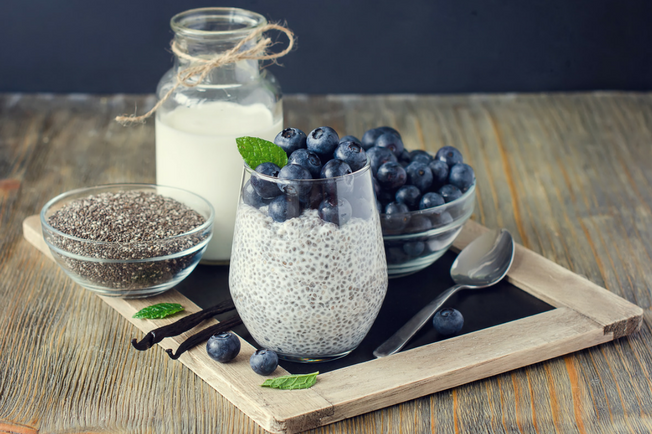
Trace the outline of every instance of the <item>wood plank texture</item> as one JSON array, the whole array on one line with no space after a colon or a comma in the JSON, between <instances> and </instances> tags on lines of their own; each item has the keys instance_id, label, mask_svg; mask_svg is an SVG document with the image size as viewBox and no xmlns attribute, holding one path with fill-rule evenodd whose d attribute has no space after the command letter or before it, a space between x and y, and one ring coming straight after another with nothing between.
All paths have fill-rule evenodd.
<instances>
[{"instance_id":1,"label":"wood plank texture","mask_svg":"<svg viewBox=\"0 0 652 434\"><path fill-rule=\"evenodd\" d=\"M652 432L652 338L650 332L650 303L652 292L652 94L603 94L476 96L294 96L285 98L286 123L307 130L327 124L342 132L360 135L366 128L388 123L401 131L408 147L435 150L446 143L459 147L476 171L479 182L474 219L488 227L507 227L522 245L645 309L642 331L614 342L426 396L312 430L317 433L426 432ZM117 182L152 182L154 178L153 124L124 128L111 121L114 115L153 104L149 96L0 95L0 330L0 420L7 426L20 424L44 432L265 432L184 366L170 360L157 348L141 354L120 343L140 333L102 300L73 284L51 261L36 251L21 237L22 221L58 193L83 186ZM352 371L351 387L364 388Z\"/></svg>"}]
</instances>

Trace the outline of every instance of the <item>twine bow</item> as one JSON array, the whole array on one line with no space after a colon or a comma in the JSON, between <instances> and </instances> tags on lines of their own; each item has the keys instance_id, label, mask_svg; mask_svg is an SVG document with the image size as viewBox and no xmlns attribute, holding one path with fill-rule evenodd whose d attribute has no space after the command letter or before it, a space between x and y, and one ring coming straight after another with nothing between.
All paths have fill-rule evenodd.
<instances>
[{"instance_id":1,"label":"twine bow","mask_svg":"<svg viewBox=\"0 0 652 434\"><path fill-rule=\"evenodd\" d=\"M268 24L257 29L244 38L233 48L211 59L204 59L192 56L181 50L177 43L173 41L171 48L174 54L183 59L188 60L196 64L181 71L176 76L177 82L157 103L151 110L141 116L129 115L118 116L114 119L124 125L135 123L142 123L154 113L180 86L195 87L199 85L213 69L242 60L273 60L284 56L292 50L295 40L293 32L279 24ZM272 53L267 50L274 44L270 38L261 38L252 48L240 51L244 45L270 30L277 30L285 34L289 40L288 47L277 53Z\"/></svg>"}]
</instances>

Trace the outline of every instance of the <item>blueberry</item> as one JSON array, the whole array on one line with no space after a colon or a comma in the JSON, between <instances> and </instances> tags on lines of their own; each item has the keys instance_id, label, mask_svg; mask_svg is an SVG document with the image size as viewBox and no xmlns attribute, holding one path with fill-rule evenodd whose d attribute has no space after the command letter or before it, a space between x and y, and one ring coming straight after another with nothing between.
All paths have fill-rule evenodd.
<instances>
[{"instance_id":1,"label":"blueberry","mask_svg":"<svg viewBox=\"0 0 652 434\"><path fill-rule=\"evenodd\" d=\"M362 142L356 137L352 135L347 135L345 136L340 138L339 142L340 144L345 141L350 141L355 143L361 146L362 148Z\"/></svg>"},{"instance_id":2,"label":"blueberry","mask_svg":"<svg viewBox=\"0 0 652 434\"><path fill-rule=\"evenodd\" d=\"M444 226L453 222L454 220L450 213L448 212L445 212L441 213L434 213L430 216L432 221L432 225L435 226L439 227Z\"/></svg>"},{"instance_id":3,"label":"blueberry","mask_svg":"<svg viewBox=\"0 0 652 434\"><path fill-rule=\"evenodd\" d=\"M289 155L295 151L302 148L306 148L306 134L302 131L296 128L286 128L277 135L274 140L274 143L280 147Z\"/></svg>"},{"instance_id":4,"label":"blueberry","mask_svg":"<svg viewBox=\"0 0 652 434\"><path fill-rule=\"evenodd\" d=\"M265 376L269 375L274 372L278 365L278 357L275 351L264 349L260 349L253 353L250 359L250 365L253 371L258 374Z\"/></svg>"},{"instance_id":5,"label":"blueberry","mask_svg":"<svg viewBox=\"0 0 652 434\"><path fill-rule=\"evenodd\" d=\"M412 210L418 209L419 204L421 197L421 191L416 186L412 185L404 185L397 190L395 196L396 202L404 203Z\"/></svg>"},{"instance_id":6,"label":"blueberry","mask_svg":"<svg viewBox=\"0 0 652 434\"><path fill-rule=\"evenodd\" d=\"M341 160L348 164L353 172L357 171L363 168L367 161L366 152L360 145L352 141L341 141L334 152L334 158Z\"/></svg>"},{"instance_id":7,"label":"blueberry","mask_svg":"<svg viewBox=\"0 0 652 434\"><path fill-rule=\"evenodd\" d=\"M405 169L407 176L407 183L415 186L423 193L429 190L432 184L433 179L433 175L430 169L427 164L418 161L414 161L409 164Z\"/></svg>"},{"instance_id":8,"label":"blueberry","mask_svg":"<svg viewBox=\"0 0 652 434\"><path fill-rule=\"evenodd\" d=\"M232 332L224 332L219 334L211 336L208 340L206 347L207 352L210 357L218 362L225 363L234 359L239 353L241 346L239 338Z\"/></svg>"},{"instance_id":9,"label":"blueberry","mask_svg":"<svg viewBox=\"0 0 652 434\"><path fill-rule=\"evenodd\" d=\"M374 146L370 148L365 152L370 162L371 169L373 174L376 174L380 166L387 162L398 162L396 157L391 150Z\"/></svg>"},{"instance_id":10,"label":"blueberry","mask_svg":"<svg viewBox=\"0 0 652 434\"><path fill-rule=\"evenodd\" d=\"M461 163L454 165L450 168L449 183L455 186L464 192L473 184L475 177L473 169L469 165Z\"/></svg>"},{"instance_id":11,"label":"blueberry","mask_svg":"<svg viewBox=\"0 0 652 434\"><path fill-rule=\"evenodd\" d=\"M397 162L388 162L380 166L376 175L378 182L382 188L390 190L396 190L405 184L407 179L407 174L405 169Z\"/></svg>"},{"instance_id":12,"label":"blueberry","mask_svg":"<svg viewBox=\"0 0 652 434\"><path fill-rule=\"evenodd\" d=\"M278 222L283 222L292 218L299 217L301 213L301 207L299 199L295 196L281 195L271 201L268 207L268 214L274 220Z\"/></svg>"},{"instance_id":13,"label":"blueberry","mask_svg":"<svg viewBox=\"0 0 652 434\"><path fill-rule=\"evenodd\" d=\"M404 253L409 256L414 258L420 256L424 252L425 248L425 243L421 241L413 241L404 243L403 248Z\"/></svg>"},{"instance_id":14,"label":"blueberry","mask_svg":"<svg viewBox=\"0 0 652 434\"><path fill-rule=\"evenodd\" d=\"M410 259L408 255L406 255L402 248L403 247L399 247L393 246L395 247L386 247L385 250L386 260L388 264L400 264L406 262Z\"/></svg>"},{"instance_id":15,"label":"blueberry","mask_svg":"<svg viewBox=\"0 0 652 434\"><path fill-rule=\"evenodd\" d=\"M459 163L463 163L463 158L461 153L455 148L451 146L443 146L436 154L435 159L437 159L446 162L449 167Z\"/></svg>"},{"instance_id":16,"label":"blueberry","mask_svg":"<svg viewBox=\"0 0 652 434\"><path fill-rule=\"evenodd\" d=\"M452 202L462 196L463 192L453 185L450 184L446 184L437 191L444 199L446 203Z\"/></svg>"},{"instance_id":17,"label":"blueberry","mask_svg":"<svg viewBox=\"0 0 652 434\"><path fill-rule=\"evenodd\" d=\"M252 175L251 182L258 195L264 199L271 199L282 194L275 182L268 181L254 175ZM261 164L256 167L255 172L272 177L277 177L281 169L273 163L267 162Z\"/></svg>"},{"instance_id":18,"label":"blueberry","mask_svg":"<svg viewBox=\"0 0 652 434\"><path fill-rule=\"evenodd\" d=\"M381 188L379 192L376 196L379 201L384 205L387 205L388 203L396 201L395 192L392 190L383 189Z\"/></svg>"},{"instance_id":19,"label":"blueberry","mask_svg":"<svg viewBox=\"0 0 652 434\"><path fill-rule=\"evenodd\" d=\"M429 153L423 150L414 150L409 153L410 159L411 162L418 161L423 163L428 164L434 159Z\"/></svg>"},{"instance_id":20,"label":"blueberry","mask_svg":"<svg viewBox=\"0 0 652 434\"><path fill-rule=\"evenodd\" d=\"M322 187L319 184L313 185L308 195L299 196L300 202L306 207L312 209L317 209L323 198Z\"/></svg>"},{"instance_id":21,"label":"blueberry","mask_svg":"<svg viewBox=\"0 0 652 434\"><path fill-rule=\"evenodd\" d=\"M312 179L312 176L308 170L302 166L293 164L288 164L281 169L278 176L279 180L284 180L291 181L286 183L280 182L278 184L278 188L284 193L289 196L304 196L308 194L312 188L312 184L308 182L292 182L292 180L307 180Z\"/></svg>"},{"instance_id":22,"label":"blueberry","mask_svg":"<svg viewBox=\"0 0 652 434\"><path fill-rule=\"evenodd\" d=\"M398 135L391 133L385 133L376 138L375 146L383 148L387 148L391 150L397 158L401 155L404 149L404 145L401 139Z\"/></svg>"},{"instance_id":23,"label":"blueberry","mask_svg":"<svg viewBox=\"0 0 652 434\"><path fill-rule=\"evenodd\" d=\"M449 172L449 167L447 163L441 160L432 160L428 165L433 175L433 188L439 188L448 182Z\"/></svg>"},{"instance_id":24,"label":"blueberry","mask_svg":"<svg viewBox=\"0 0 652 434\"><path fill-rule=\"evenodd\" d=\"M381 222L383 228L392 231L399 231L405 228L410 219L409 210L406 204L395 202L391 202L385 206L383 218Z\"/></svg>"},{"instance_id":25,"label":"blueberry","mask_svg":"<svg viewBox=\"0 0 652 434\"><path fill-rule=\"evenodd\" d=\"M443 335L452 335L460 332L464 324L464 319L461 313L457 310L453 308L445 308L438 311L433 318L433 325L437 332Z\"/></svg>"},{"instance_id":26,"label":"blueberry","mask_svg":"<svg viewBox=\"0 0 652 434\"><path fill-rule=\"evenodd\" d=\"M251 206L258 208L266 204L266 200L260 197L254 188L250 180L246 182L246 183L242 191L242 198L244 203Z\"/></svg>"},{"instance_id":27,"label":"blueberry","mask_svg":"<svg viewBox=\"0 0 652 434\"><path fill-rule=\"evenodd\" d=\"M408 165L411 161L410 157L410 153L405 149L403 149L403 150L399 156L398 157L398 162L403 163L408 163Z\"/></svg>"},{"instance_id":28,"label":"blueberry","mask_svg":"<svg viewBox=\"0 0 652 434\"><path fill-rule=\"evenodd\" d=\"M438 206L443 205L445 202L444 198L440 194L433 192L428 192L422 196L421 200L419 204L419 209L421 210Z\"/></svg>"},{"instance_id":29,"label":"blueberry","mask_svg":"<svg viewBox=\"0 0 652 434\"><path fill-rule=\"evenodd\" d=\"M332 178L346 175L352 173L352 169L348 164L341 160L337 159L332 159L325 164L322 168L320 175L321 178Z\"/></svg>"},{"instance_id":30,"label":"blueberry","mask_svg":"<svg viewBox=\"0 0 652 434\"><path fill-rule=\"evenodd\" d=\"M409 223L408 223L406 232L413 233L418 233L426 231L432 228L432 224L431 220L427 217L423 215L413 215L410 219Z\"/></svg>"},{"instance_id":31,"label":"blueberry","mask_svg":"<svg viewBox=\"0 0 652 434\"><path fill-rule=\"evenodd\" d=\"M330 199L323 200L319 206L319 215L322 220L341 226L347 223L350 219L352 215L352 208L349 202L343 198L338 198L337 201Z\"/></svg>"},{"instance_id":32,"label":"blueberry","mask_svg":"<svg viewBox=\"0 0 652 434\"><path fill-rule=\"evenodd\" d=\"M339 143L339 136L335 130L327 126L323 126L315 129L308 134L307 139L307 149L315 153L320 156L322 162L328 161L332 156Z\"/></svg>"},{"instance_id":33,"label":"blueberry","mask_svg":"<svg viewBox=\"0 0 652 434\"><path fill-rule=\"evenodd\" d=\"M390 127L385 126L371 129L365 132L361 140L363 148L366 150L375 145L377 138L381 135L385 133L392 133L400 138L398 131Z\"/></svg>"},{"instance_id":34,"label":"blueberry","mask_svg":"<svg viewBox=\"0 0 652 434\"><path fill-rule=\"evenodd\" d=\"M294 164L299 165L307 169L311 174L313 178L319 178L322 166L321 160L317 154L302 148L295 151L288 157L288 164Z\"/></svg>"}]
</instances>

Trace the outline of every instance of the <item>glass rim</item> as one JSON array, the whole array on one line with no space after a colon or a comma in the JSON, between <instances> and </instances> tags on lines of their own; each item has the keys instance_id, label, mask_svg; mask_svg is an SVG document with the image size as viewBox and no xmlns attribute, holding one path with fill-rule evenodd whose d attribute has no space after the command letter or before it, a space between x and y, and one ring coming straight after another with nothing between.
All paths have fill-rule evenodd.
<instances>
[{"instance_id":1,"label":"glass rim","mask_svg":"<svg viewBox=\"0 0 652 434\"><path fill-rule=\"evenodd\" d=\"M371 170L369 159L362 168L349 174L328 178L295 179L281 179L263 174L257 172L245 163L243 164L244 170L250 174L250 176L255 176L261 179L277 184L301 183L316 184L336 181L341 181L346 182L347 179L354 179L355 177L362 176Z\"/></svg>"},{"instance_id":2,"label":"glass rim","mask_svg":"<svg viewBox=\"0 0 652 434\"><path fill-rule=\"evenodd\" d=\"M187 10L173 16L170 21L170 26L176 35L205 37L210 36L245 36L255 29L263 26L267 24L267 20L263 15L244 9L232 7L207 7ZM246 24L243 28L228 30L204 30L192 28L188 26L189 21L194 17L201 17L205 20L212 17L217 18L226 18L232 22L237 23ZM235 17L240 17L242 20L234 20Z\"/></svg>"},{"instance_id":3,"label":"glass rim","mask_svg":"<svg viewBox=\"0 0 652 434\"><path fill-rule=\"evenodd\" d=\"M166 242L172 241L181 238L196 235L211 227L214 223L215 211L211 203L200 195L184 189L175 187L153 184L125 183L119 183L117 184L107 184L90 187L84 187L68 191L60 194L49 200L42 208L40 214L40 220L42 227L50 233L62 237L66 239L80 242L91 245L104 245L125 246ZM99 241L82 238L67 234L55 228L49 224L46 217L46 213L56 204L77 194L85 194L92 195L94 191L118 188L125 188L127 192L139 189L145 190L150 189L155 192L158 187L176 191L191 195L200 200L208 206L210 212L204 223L189 231L183 233L158 240L153 240L126 242Z\"/></svg>"}]
</instances>

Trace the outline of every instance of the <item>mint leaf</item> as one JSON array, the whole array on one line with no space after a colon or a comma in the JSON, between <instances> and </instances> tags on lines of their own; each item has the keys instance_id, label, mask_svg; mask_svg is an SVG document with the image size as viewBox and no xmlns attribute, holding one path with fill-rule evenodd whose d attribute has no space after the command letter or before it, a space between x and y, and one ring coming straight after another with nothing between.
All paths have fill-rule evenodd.
<instances>
[{"instance_id":1,"label":"mint leaf","mask_svg":"<svg viewBox=\"0 0 652 434\"><path fill-rule=\"evenodd\" d=\"M174 303L159 303L142 309L132 316L133 318L146 319L159 319L167 317L175 314L184 310L184 309L180 304Z\"/></svg>"},{"instance_id":2,"label":"mint leaf","mask_svg":"<svg viewBox=\"0 0 652 434\"><path fill-rule=\"evenodd\" d=\"M245 162L250 168L255 170L257 166L263 163L268 162L274 163L281 168L285 166L288 160L286 152L280 147L273 143L263 139L252 137L238 137L236 141L238 149Z\"/></svg>"},{"instance_id":3,"label":"mint leaf","mask_svg":"<svg viewBox=\"0 0 652 434\"><path fill-rule=\"evenodd\" d=\"M315 372L310 374L290 375L265 380L265 382L260 386L287 390L305 389L312 387L316 382L316 378L319 372Z\"/></svg>"}]
</instances>

